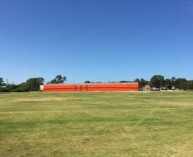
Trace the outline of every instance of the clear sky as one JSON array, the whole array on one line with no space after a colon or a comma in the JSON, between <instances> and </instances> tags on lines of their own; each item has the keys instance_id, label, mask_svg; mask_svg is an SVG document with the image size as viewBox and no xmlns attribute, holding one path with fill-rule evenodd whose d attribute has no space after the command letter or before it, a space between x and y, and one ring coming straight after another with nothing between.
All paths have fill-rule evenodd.
<instances>
[{"instance_id":1,"label":"clear sky","mask_svg":"<svg viewBox=\"0 0 193 157\"><path fill-rule=\"evenodd\" d=\"M185 77L193 80L193 0L0 0L0 75L5 79L9 79L10 83L20 83L31 77L43 76L47 81L53 78L58 74L66 75L69 83L80 83L86 80L97 81L109 81L132 80L136 78L143 78L148 79L155 74L161 74L167 77Z\"/></svg>"}]
</instances>

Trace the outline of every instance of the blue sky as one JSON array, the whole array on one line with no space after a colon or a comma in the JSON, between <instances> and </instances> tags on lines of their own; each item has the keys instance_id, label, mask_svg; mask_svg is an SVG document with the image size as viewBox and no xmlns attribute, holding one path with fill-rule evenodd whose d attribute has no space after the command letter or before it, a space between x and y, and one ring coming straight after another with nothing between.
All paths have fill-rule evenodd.
<instances>
[{"instance_id":1,"label":"blue sky","mask_svg":"<svg viewBox=\"0 0 193 157\"><path fill-rule=\"evenodd\" d=\"M148 79L155 74L161 74L167 77L185 77L193 80L193 0L16 0L0 0L0 75L5 79L9 79L10 83L20 83L31 77L43 76L48 81L58 74L66 75L69 83L80 83L86 80L97 81L109 81L132 80L136 78L143 78Z\"/></svg>"}]
</instances>

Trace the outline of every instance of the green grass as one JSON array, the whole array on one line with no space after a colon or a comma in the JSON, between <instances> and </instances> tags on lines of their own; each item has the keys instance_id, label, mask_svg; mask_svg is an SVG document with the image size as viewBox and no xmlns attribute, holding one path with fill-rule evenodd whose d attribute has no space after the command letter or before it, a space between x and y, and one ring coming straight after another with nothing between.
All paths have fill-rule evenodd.
<instances>
[{"instance_id":1,"label":"green grass","mask_svg":"<svg viewBox=\"0 0 193 157\"><path fill-rule=\"evenodd\" d=\"M83 156L126 157L189 157L193 156L193 92L173 92L135 93L44 93L40 93L22 93L0 94L0 157L20 157L24 156L31 157L36 157L40 156L45 157Z\"/></svg>"}]
</instances>

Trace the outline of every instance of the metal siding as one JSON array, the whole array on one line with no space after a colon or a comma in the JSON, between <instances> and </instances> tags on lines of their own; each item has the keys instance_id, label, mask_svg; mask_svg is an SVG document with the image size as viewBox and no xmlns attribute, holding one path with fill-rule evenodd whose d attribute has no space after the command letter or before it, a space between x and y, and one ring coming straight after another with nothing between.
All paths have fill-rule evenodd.
<instances>
[{"instance_id":1,"label":"metal siding","mask_svg":"<svg viewBox=\"0 0 193 157\"><path fill-rule=\"evenodd\" d=\"M138 83L108 83L106 84L66 84L48 85L44 85L44 92L73 92L90 91L123 91L139 91L139 87Z\"/></svg>"}]
</instances>

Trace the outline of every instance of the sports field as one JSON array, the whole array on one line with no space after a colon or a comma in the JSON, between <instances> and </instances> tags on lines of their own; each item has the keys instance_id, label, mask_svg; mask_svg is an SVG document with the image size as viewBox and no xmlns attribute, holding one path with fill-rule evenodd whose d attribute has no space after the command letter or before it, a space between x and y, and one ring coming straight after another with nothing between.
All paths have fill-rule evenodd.
<instances>
[{"instance_id":1,"label":"sports field","mask_svg":"<svg viewBox=\"0 0 193 157\"><path fill-rule=\"evenodd\" d=\"M43 93L38 93L22 93L0 94L0 157L37 157L41 156L48 157L80 156L115 157L193 157L193 92L173 92L135 93Z\"/></svg>"}]
</instances>

